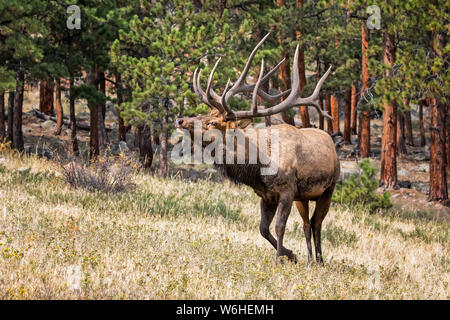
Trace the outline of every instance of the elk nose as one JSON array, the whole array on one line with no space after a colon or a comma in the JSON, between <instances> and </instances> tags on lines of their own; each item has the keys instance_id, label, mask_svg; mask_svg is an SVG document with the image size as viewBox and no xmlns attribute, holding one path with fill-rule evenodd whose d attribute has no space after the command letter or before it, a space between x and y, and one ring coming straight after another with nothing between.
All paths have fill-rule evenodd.
<instances>
[{"instance_id":1,"label":"elk nose","mask_svg":"<svg viewBox=\"0 0 450 320\"><path fill-rule=\"evenodd\" d=\"M182 119L178 119L177 122L178 125L182 125L184 121L184 119L180 118Z\"/></svg>"}]
</instances>

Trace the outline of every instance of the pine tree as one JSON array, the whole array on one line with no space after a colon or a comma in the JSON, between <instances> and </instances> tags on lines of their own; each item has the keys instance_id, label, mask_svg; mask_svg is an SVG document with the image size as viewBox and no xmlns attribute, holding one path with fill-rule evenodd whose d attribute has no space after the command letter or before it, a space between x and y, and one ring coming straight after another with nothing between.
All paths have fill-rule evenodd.
<instances>
[{"instance_id":1,"label":"pine tree","mask_svg":"<svg viewBox=\"0 0 450 320\"><path fill-rule=\"evenodd\" d=\"M120 32L120 37L114 43L111 50L112 63L121 75L121 80L133 88L129 101L124 102L121 114L126 124L132 124L138 126L151 126L155 132L160 135L161 149L160 173L164 176L167 172L167 157L164 149L171 121L169 120L174 114L183 112L187 113L194 112L200 108L207 111L206 106L199 106L198 99L191 88L191 75L196 66L208 63L205 72L211 71L212 59L223 56L219 68L226 67L220 74L229 74L233 71L230 67L234 54L228 54L231 50L227 43L231 37L228 23L228 10L224 10L220 19L216 10L210 11L211 7L205 6L196 8L193 4L182 1L168 1L155 4L148 3L144 4L145 14L143 18L136 16L130 21L130 30L126 32ZM216 88L224 85L226 79L221 78Z\"/></svg>"},{"instance_id":2,"label":"pine tree","mask_svg":"<svg viewBox=\"0 0 450 320\"><path fill-rule=\"evenodd\" d=\"M24 146L22 127L22 113L23 97L25 82L27 78L32 79L35 66L42 60L43 50L39 44L41 39L47 35L47 29L41 18L43 17L47 9L48 4L46 1L36 0L12 1L0 1L0 10L2 14L0 22L0 57L6 58L1 62L0 71L0 80L7 80L1 84L0 89L6 86L11 87L12 82L14 82L14 97L8 101L13 103L12 110L8 109L8 135L12 142L12 147L23 152Z\"/></svg>"}]
</instances>

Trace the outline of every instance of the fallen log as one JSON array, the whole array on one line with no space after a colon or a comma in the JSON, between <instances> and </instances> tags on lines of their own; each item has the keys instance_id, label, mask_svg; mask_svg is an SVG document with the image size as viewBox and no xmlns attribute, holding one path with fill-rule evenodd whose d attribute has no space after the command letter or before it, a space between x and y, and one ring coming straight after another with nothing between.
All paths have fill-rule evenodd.
<instances>
[{"instance_id":1,"label":"fallen log","mask_svg":"<svg viewBox=\"0 0 450 320\"><path fill-rule=\"evenodd\" d=\"M33 115L41 119L46 120L50 120L56 122L57 118L54 116L50 116L43 113L38 110L33 108L30 112L28 112L29 115ZM81 123L77 122L76 125L77 129L83 130L90 131L90 125L88 124ZM63 124L70 126L70 120L65 119L65 116L63 119ZM112 129L107 127L106 128L107 131L112 131Z\"/></svg>"}]
</instances>

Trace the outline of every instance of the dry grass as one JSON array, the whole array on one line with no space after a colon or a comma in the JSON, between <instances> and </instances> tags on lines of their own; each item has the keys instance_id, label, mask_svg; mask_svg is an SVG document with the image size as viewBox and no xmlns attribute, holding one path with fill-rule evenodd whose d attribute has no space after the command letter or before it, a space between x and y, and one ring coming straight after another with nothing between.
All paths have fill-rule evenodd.
<instances>
[{"instance_id":1,"label":"dry grass","mask_svg":"<svg viewBox=\"0 0 450 320\"><path fill-rule=\"evenodd\" d=\"M324 266L306 266L306 248L299 214L293 211L289 220L285 239L286 245L298 254L299 264L274 265L275 251L259 234L259 204L257 196L248 188L202 180L195 183L178 179L163 180L142 173L132 176L137 189L118 194L95 193L73 189L65 184L56 164L30 157L22 157L0 150L0 236L0 299L270 299L449 299L449 246L448 223L416 218L410 212L380 215L372 214L360 209L352 211L334 206L325 220L323 248L326 262Z\"/></svg>"},{"instance_id":2,"label":"dry grass","mask_svg":"<svg viewBox=\"0 0 450 320\"><path fill-rule=\"evenodd\" d=\"M67 184L76 189L82 189L93 192L100 192L113 193L122 192L135 186L130 182L132 179L133 168L126 164L129 162L123 157L104 157L93 163L86 164L80 161L72 160L65 163L61 163L61 172L64 177L64 180Z\"/></svg>"}]
</instances>

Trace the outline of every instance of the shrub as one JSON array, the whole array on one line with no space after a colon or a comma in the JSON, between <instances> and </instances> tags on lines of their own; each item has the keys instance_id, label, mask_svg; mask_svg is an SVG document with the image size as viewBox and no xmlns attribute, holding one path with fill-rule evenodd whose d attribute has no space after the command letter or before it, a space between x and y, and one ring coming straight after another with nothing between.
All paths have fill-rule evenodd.
<instances>
[{"instance_id":1,"label":"shrub","mask_svg":"<svg viewBox=\"0 0 450 320\"><path fill-rule=\"evenodd\" d=\"M370 163L370 159L364 159L358 163L361 170L361 174L358 178L353 175L341 185L337 185L333 197L333 201L346 205L362 205L366 207L371 211L379 209L387 209L392 207L392 204L390 200L390 192L385 192L382 194L376 194L375 191L378 186L378 182L375 176L375 168Z\"/></svg>"},{"instance_id":2,"label":"shrub","mask_svg":"<svg viewBox=\"0 0 450 320\"><path fill-rule=\"evenodd\" d=\"M97 161L88 165L71 161L61 165L62 170L61 171L64 177L65 182L74 188L79 189L83 189L91 192L98 191L113 193L124 191L135 185L131 182L133 169L128 165L124 159L117 160L110 157L107 158L101 158Z\"/></svg>"}]
</instances>

